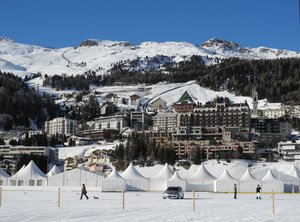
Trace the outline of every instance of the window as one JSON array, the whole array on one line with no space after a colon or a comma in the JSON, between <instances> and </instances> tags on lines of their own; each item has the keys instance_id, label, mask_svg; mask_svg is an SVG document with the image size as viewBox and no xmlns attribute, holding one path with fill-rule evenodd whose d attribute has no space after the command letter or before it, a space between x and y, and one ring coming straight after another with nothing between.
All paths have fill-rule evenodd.
<instances>
[{"instance_id":1,"label":"window","mask_svg":"<svg viewBox=\"0 0 300 222\"><path fill-rule=\"evenodd\" d=\"M11 180L10 182L10 186L15 186L16 185L16 181L15 180Z\"/></svg>"},{"instance_id":2,"label":"window","mask_svg":"<svg viewBox=\"0 0 300 222\"><path fill-rule=\"evenodd\" d=\"M18 186L23 186L24 185L24 181L22 180L18 180Z\"/></svg>"},{"instance_id":3,"label":"window","mask_svg":"<svg viewBox=\"0 0 300 222\"><path fill-rule=\"evenodd\" d=\"M37 180L37 186L42 186L42 180Z\"/></svg>"},{"instance_id":4,"label":"window","mask_svg":"<svg viewBox=\"0 0 300 222\"><path fill-rule=\"evenodd\" d=\"M31 186L34 186L34 180L29 180L29 184L27 185Z\"/></svg>"}]
</instances>

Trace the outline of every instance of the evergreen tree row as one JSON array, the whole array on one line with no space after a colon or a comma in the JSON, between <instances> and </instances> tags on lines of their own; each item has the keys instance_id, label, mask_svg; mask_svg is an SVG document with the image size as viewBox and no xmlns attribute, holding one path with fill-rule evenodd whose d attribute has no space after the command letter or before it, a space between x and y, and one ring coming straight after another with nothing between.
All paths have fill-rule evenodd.
<instances>
[{"instance_id":1,"label":"evergreen tree row","mask_svg":"<svg viewBox=\"0 0 300 222\"><path fill-rule=\"evenodd\" d=\"M90 85L94 85L99 86L103 84L102 78L101 74L97 76L95 72L87 72L83 75L67 76L66 74L49 76L46 74L43 81L43 86L49 86L57 90L64 90L69 89L67 90L74 89L80 91L88 91L90 86Z\"/></svg>"},{"instance_id":2,"label":"evergreen tree row","mask_svg":"<svg viewBox=\"0 0 300 222\"><path fill-rule=\"evenodd\" d=\"M11 129L14 126L21 126L30 127L30 119L36 123L39 128L41 128L46 120L51 119L57 116L59 111L59 107L54 103L53 99L49 96L44 95L43 97L38 94L34 89L29 88L27 84L25 84L23 80L9 73L2 73L0 70L0 114L9 114L13 119L8 118L4 125L4 129L7 130Z\"/></svg>"},{"instance_id":3,"label":"evergreen tree row","mask_svg":"<svg viewBox=\"0 0 300 222\"><path fill-rule=\"evenodd\" d=\"M158 146L154 143L149 142L146 137L135 136L128 139L125 145L121 143L121 144L117 145L114 154L115 159L119 162L129 162L136 161L149 162L158 161L163 164L166 163L170 164L174 164L176 159L176 155L175 152L173 148L161 147Z\"/></svg>"},{"instance_id":4,"label":"evergreen tree row","mask_svg":"<svg viewBox=\"0 0 300 222\"><path fill-rule=\"evenodd\" d=\"M114 66L111 70L110 75L103 76L103 85L112 85L115 81L120 81L126 84L144 83L149 84L154 84L163 81L179 83L193 80L197 80L200 85L217 91L222 90L227 90L236 94L246 96L250 96L252 87L255 86L259 94L259 99L266 98L272 102L294 103L299 104L300 100L299 94L300 92L300 59L293 58L287 59L265 60L244 60L237 58L233 58L222 60L217 65L207 66L204 62L202 57L198 56L192 56L190 60L183 61L178 63L171 63L164 66L165 71L155 71L143 73L135 72L131 72L123 68L121 64Z\"/></svg>"}]
</instances>

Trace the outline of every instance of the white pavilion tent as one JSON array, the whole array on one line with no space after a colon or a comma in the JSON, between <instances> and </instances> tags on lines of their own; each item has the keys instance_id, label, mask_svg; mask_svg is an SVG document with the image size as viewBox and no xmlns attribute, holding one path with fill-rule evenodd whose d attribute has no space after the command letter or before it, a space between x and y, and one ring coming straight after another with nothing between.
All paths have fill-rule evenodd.
<instances>
[{"instance_id":1,"label":"white pavilion tent","mask_svg":"<svg viewBox=\"0 0 300 222\"><path fill-rule=\"evenodd\" d=\"M285 173L281 172L277 172L277 174L275 174L275 177L280 180L283 181L284 185L284 192L289 193L296 192L294 193L299 193L300 177L300 175L298 169L294 166L296 165L292 165L292 166L289 171L290 172Z\"/></svg>"},{"instance_id":2,"label":"white pavilion tent","mask_svg":"<svg viewBox=\"0 0 300 222\"><path fill-rule=\"evenodd\" d=\"M188 174L187 172L188 176L188 178L195 174L196 171L197 173L197 171L200 167L200 165L192 164L188 170Z\"/></svg>"},{"instance_id":3,"label":"white pavilion tent","mask_svg":"<svg viewBox=\"0 0 300 222\"><path fill-rule=\"evenodd\" d=\"M230 175L227 169L228 168L225 168L221 176L215 181L214 182L214 192L233 192L234 190L234 184L237 184L238 186L238 181Z\"/></svg>"},{"instance_id":4,"label":"white pavilion tent","mask_svg":"<svg viewBox=\"0 0 300 222\"><path fill-rule=\"evenodd\" d=\"M167 182L167 187L173 186L177 186L182 188L184 192L186 189L186 181L180 177L177 171L175 171L173 175Z\"/></svg>"},{"instance_id":5,"label":"white pavilion tent","mask_svg":"<svg viewBox=\"0 0 300 222\"><path fill-rule=\"evenodd\" d=\"M243 176L239 179L238 190L240 192L256 192L256 188L258 184L259 185L261 186L261 182L257 179L250 173L249 168L247 168Z\"/></svg>"},{"instance_id":6,"label":"white pavilion tent","mask_svg":"<svg viewBox=\"0 0 300 222\"><path fill-rule=\"evenodd\" d=\"M171 178L174 173L174 171L169 167L167 163L166 163L162 169L152 178L151 177L150 184L150 190L155 191L161 191L167 189L167 181Z\"/></svg>"},{"instance_id":7,"label":"white pavilion tent","mask_svg":"<svg viewBox=\"0 0 300 222\"><path fill-rule=\"evenodd\" d=\"M127 168L121 175L125 180L126 182L126 190L129 191L133 191L140 190L147 191L149 188L149 181L138 172L135 168L131 162L130 164Z\"/></svg>"},{"instance_id":8,"label":"white pavilion tent","mask_svg":"<svg viewBox=\"0 0 300 222\"><path fill-rule=\"evenodd\" d=\"M289 171L286 173L289 175L297 178L300 179L300 172L299 171L294 164L293 164Z\"/></svg>"},{"instance_id":9,"label":"white pavilion tent","mask_svg":"<svg viewBox=\"0 0 300 222\"><path fill-rule=\"evenodd\" d=\"M17 184L17 179L19 174L20 176L21 171L27 166L25 165L24 165L18 170L20 171L18 171L13 175L9 178L8 177L7 185L12 186L16 186Z\"/></svg>"},{"instance_id":10,"label":"white pavilion tent","mask_svg":"<svg viewBox=\"0 0 300 222\"><path fill-rule=\"evenodd\" d=\"M54 165L51 170L47 173L47 177L50 177L57 174L61 173L61 172L57 166L55 165Z\"/></svg>"},{"instance_id":11,"label":"white pavilion tent","mask_svg":"<svg viewBox=\"0 0 300 222\"><path fill-rule=\"evenodd\" d=\"M94 173L80 168L77 168L57 174L50 177L48 177L48 186L53 186L74 187L81 187L83 183L84 184L88 187L101 187L102 183L103 178L104 179L103 175Z\"/></svg>"},{"instance_id":12,"label":"white pavilion tent","mask_svg":"<svg viewBox=\"0 0 300 222\"><path fill-rule=\"evenodd\" d=\"M261 179L262 185L262 192L276 192L280 193L284 192L284 183L283 181L278 179L274 174L271 169L268 169L268 171L266 175Z\"/></svg>"},{"instance_id":13,"label":"white pavilion tent","mask_svg":"<svg viewBox=\"0 0 300 222\"><path fill-rule=\"evenodd\" d=\"M23 168L23 167L15 174L9 178L9 185L16 186L14 185L21 186L42 186L46 185L46 183L47 179L45 174L40 170L34 162L35 161L30 161L30 162L27 166Z\"/></svg>"},{"instance_id":14,"label":"white pavilion tent","mask_svg":"<svg viewBox=\"0 0 300 222\"><path fill-rule=\"evenodd\" d=\"M201 164L197 171L187 180L187 190L190 191L194 190L197 191L213 191L214 189L214 182L217 178L212 175L205 167L204 164Z\"/></svg>"},{"instance_id":15,"label":"white pavilion tent","mask_svg":"<svg viewBox=\"0 0 300 222\"><path fill-rule=\"evenodd\" d=\"M7 181L9 177L9 176L4 170L0 168L0 186L7 185Z\"/></svg>"},{"instance_id":16,"label":"white pavilion tent","mask_svg":"<svg viewBox=\"0 0 300 222\"><path fill-rule=\"evenodd\" d=\"M112 172L102 181L102 191L110 192L126 190L126 184L124 179L118 172L115 168L114 168Z\"/></svg>"}]
</instances>

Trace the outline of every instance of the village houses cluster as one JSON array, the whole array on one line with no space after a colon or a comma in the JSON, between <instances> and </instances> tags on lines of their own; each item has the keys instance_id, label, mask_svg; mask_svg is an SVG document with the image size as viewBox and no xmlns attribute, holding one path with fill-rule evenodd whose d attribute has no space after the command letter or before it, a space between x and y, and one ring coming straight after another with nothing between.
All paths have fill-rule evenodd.
<instances>
[{"instance_id":1,"label":"village houses cluster","mask_svg":"<svg viewBox=\"0 0 300 222\"><path fill-rule=\"evenodd\" d=\"M205 104L196 103L186 90L175 104L169 104L160 97L150 102L147 107L141 107L141 98L135 94L126 99L120 99L113 93L108 94L100 109L100 116L85 124L80 124L75 120L64 117L56 118L46 122L44 130L32 131L26 131L29 136L46 133L49 137L55 135L64 135L68 141L72 140L72 146L92 146L100 141L112 142L130 137L133 133L142 135L155 144L174 149L178 159L188 159L192 150L198 148L204 150L208 158L220 158L220 152L236 151L249 156L261 155L260 157L268 156L270 152L281 154L285 160L295 160L300 158L300 143L291 140L291 118L299 115L299 107L285 106L275 109L258 109L257 92L253 92L253 107L252 111L247 103L231 103L227 98L218 98ZM0 163L0 168L14 173L16 169L16 157L22 153L44 155L48 157L48 162L56 163L63 162L65 171L75 168L80 164L84 164L92 171L103 171L106 165L111 165L112 158L106 150L96 148L88 157L77 156L60 159L58 152L63 147L24 146L4 144L0 146L0 155L3 159ZM13 138L23 137L20 130L12 130L10 131L0 131L0 137L7 141ZM125 104L131 109L119 109L115 113L113 106L120 108ZM0 116L0 121L5 116Z\"/></svg>"}]
</instances>

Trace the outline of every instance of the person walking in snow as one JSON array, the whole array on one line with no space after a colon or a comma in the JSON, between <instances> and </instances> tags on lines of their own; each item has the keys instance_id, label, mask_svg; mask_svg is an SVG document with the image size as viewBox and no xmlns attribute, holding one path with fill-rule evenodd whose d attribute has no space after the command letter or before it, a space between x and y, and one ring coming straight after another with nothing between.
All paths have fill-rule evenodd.
<instances>
[{"instance_id":1,"label":"person walking in snow","mask_svg":"<svg viewBox=\"0 0 300 222\"><path fill-rule=\"evenodd\" d=\"M237 186L238 185L234 184L234 199L237 199Z\"/></svg>"},{"instance_id":2,"label":"person walking in snow","mask_svg":"<svg viewBox=\"0 0 300 222\"><path fill-rule=\"evenodd\" d=\"M260 192L261 192L261 188L260 185L257 185L256 192L257 196L256 194L256 199L261 199Z\"/></svg>"},{"instance_id":3,"label":"person walking in snow","mask_svg":"<svg viewBox=\"0 0 300 222\"><path fill-rule=\"evenodd\" d=\"M82 188L81 195L80 199L82 199L83 194L87 199L88 200L89 199L87 195L87 191L85 185L86 184L82 184Z\"/></svg>"}]
</instances>

